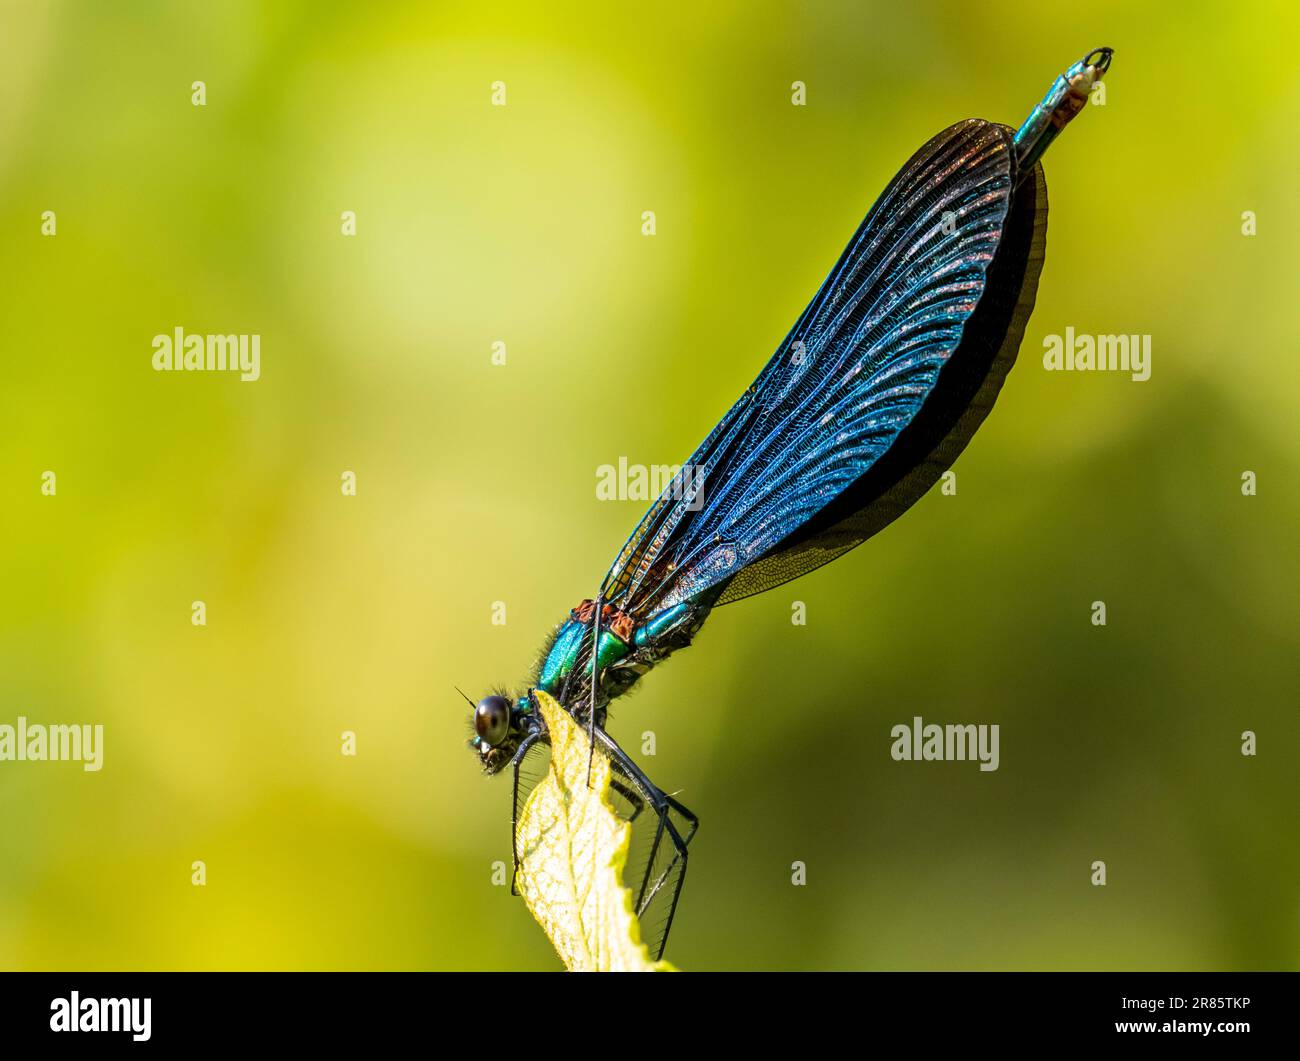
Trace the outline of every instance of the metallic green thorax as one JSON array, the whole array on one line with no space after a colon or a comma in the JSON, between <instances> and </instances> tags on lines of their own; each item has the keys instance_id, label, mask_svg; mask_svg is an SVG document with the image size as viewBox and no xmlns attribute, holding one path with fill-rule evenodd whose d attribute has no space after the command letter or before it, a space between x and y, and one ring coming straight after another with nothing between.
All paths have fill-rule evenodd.
<instances>
[{"instance_id":1,"label":"metallic green thorax","mask_svg":"<svg viewBox=\"0 0 1300 1061\"><path fill-rule=\"evenodd\" d=\"M588 630L588 625L572 618L565 622L544 662L537 686L552 695L557 695L559 685L573 670L577 662L583 639ZM610 631L606 630L601 633L598 667L602 670L626 656L629 650L628 644ZM590 665L584 668L585 675L590 677Z\"/></svg>"},{"instance_id":2,"label":"metallic green thorax","mask_svg":"<svg viewBox=\"0 0 1300 1061\"><path fill-rule=\"evenodd\" d=\"M571 617L561 626L543 662L536 686L554 696L560 682L569 675L575 665L585 628L581 623Z\"/></svg>"},{"instance_id":3,"label":"metallic green thorax","mask_svg":"<svg viewBox=\"0 0 1300 1061\"><path fill-rule=\"evenodd\" d=\"M707 612L687 604L680 604L653 615L636 629L630 644L609 630L602 630L597 655L597 668L606 692L615 695L625 691L643 674L672 651L687 644ZM561 625L547 651L537 678L537 687L557 698L565 681L573 673L589 633L589 624L579 620L571 613L569 618ZM589 681L591 668L589 663L582 668L583 677ZM618 678L615 682L605 682L606 674L612 670Z\"/></svg>"}]
</instances>

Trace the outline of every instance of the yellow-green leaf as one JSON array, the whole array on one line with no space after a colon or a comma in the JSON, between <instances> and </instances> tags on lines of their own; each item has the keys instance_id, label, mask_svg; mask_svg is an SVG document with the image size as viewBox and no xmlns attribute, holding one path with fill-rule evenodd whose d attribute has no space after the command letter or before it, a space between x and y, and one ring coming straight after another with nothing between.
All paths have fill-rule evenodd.
<instances>
[{"instance_id":1,"label":"yellow-green leaf","mask_svg":"<svg viewBox=\"0 0 1300 1061\"><path fill-rule=\"evenodd\" d=\"M674 971L667 961L651 961L633 910L633 897L622 881L632 827L617 815L609 801L610 766L603 754L594 756L588 785L588 735L554 699L540 691L535 694L549 732L552 753L549 771L527 799L518 823L519 888L528 906L570 971Z\"/></svg>"}]
</instances>

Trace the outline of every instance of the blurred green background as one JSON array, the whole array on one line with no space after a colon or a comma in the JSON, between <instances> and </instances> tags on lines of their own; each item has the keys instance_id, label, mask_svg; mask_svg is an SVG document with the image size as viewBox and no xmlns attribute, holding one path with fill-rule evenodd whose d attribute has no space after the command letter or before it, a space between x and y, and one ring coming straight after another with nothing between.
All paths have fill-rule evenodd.
<instances>
[{"instance_id":1,"label":"blurred green background","mask_svg":"<svg viewBox=\"0 0 1300 1061\"><path fill-rule=\"evenodd\" d=\"M682 968L1295 968L1300 953L1298 479L1295 265L1300 84L1294 7L1243 3L1143 9L1112 2L1049 15L1041 4L687 4L614 13L606 5L231 3L6 3L0 35L0 312L4 343L0 719L104 724L103 772L68 764L0 763L0 968L553 969L559 963L523 906L490 880L509 847L509 783L478 776L457 683L472 694L524 679L545 633L596 585L645 504L595 500L598 465L679 463L764 364L892 173L933 133L970 115L1018 124L1060 70L1100 43L1117 49L1104 108L1092 106L1046 155L1052 216L1038 305L999 405L959 463L957 496L933 494L864 547L796 583L715 613L698 640L617 711L611 730L634 750L648 728L659 738L648 772L703 818L669 955ZM918 713L928 721L1000 723L1002 768L892 762L889 729ZM152 371L151 337L173 329L262 335L261 381ZM1065 330L1152 334L1152 379L1044 372L1042 338ZM1259 756L1240 755L1244 729L1258 732ZM340 755L341 731L357 732L358 756ZM58 472L57 497L41 496L42 471ZM1109 885L1089 885L1096 859L1107 861ZM1241 495L1242 471L1258 474L1258 497ZM190 601L202 599L209 625L191 626ZM357 212L357 236L339 234L343 210ZM358 496L341 496L343 471L357 472ZM1108 603L1108 627L1089 622L1096 599ZM44 210L57 212L57 237L40 235Z\"/></svg>"}]
</instances>

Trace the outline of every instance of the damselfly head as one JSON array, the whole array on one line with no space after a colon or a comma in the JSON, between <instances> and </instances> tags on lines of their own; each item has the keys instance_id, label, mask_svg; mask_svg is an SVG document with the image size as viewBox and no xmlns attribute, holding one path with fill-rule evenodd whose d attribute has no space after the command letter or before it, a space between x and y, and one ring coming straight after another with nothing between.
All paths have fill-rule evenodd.
<instances>
[{"instance_id":1,"label":"damselfly head","mask_svg":"<svg viewBox=\"0 0 1300 1061\"><path fill-rule=\"evenodd\" d=\"M538 716L533 707L530 695L512 698L501 692L494 692L484 697L476 704L471 701L474 735L469 742L470 748L478 754L485 772L491 774L498 772L511 762L524 736L538 726Z\"/></svg>"}]
</instances>

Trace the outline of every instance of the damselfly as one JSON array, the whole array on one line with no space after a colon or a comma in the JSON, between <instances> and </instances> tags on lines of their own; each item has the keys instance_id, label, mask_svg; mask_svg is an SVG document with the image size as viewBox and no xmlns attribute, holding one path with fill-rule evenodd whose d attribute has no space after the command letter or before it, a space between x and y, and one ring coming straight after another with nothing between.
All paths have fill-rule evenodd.
<instances>
[{"instance_id":1,"label":"damselfly","mask_svg":"<svg viewBox=\"0 0 1300 1061\"><path fill-rule=\"evenodd\" d=\"M988 414L1015 359L1033 305L1045 249L1047 197L1040 157L1059 132L1084 106L1111 62L1112 49L1099 47L1059 76L1019 130L981 119L958 122L923 145L886 187L821 287L767 365L712 431L632 532L592 599L584 600L552 634L527 691L485 696L474 708L472 745L488 774L515 767L515 821L521 793L519 769L530 749L548 741L533 693L545 689L589 729L593 746L607 756L630 818L652 811L653 836L634 902L643 922L654 903L664 917L645 933L653 952L661 955L679 898L697 816L655 785L605 730L609 705L663 659L689 644L713 608L783 584L847 552L903 513L950 467Z\"/></svg>"}]
</instances>

